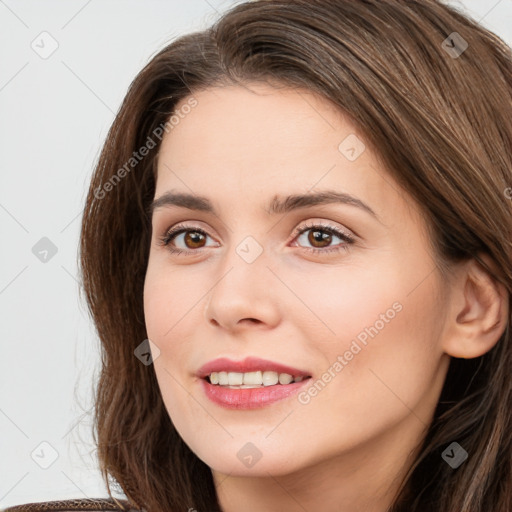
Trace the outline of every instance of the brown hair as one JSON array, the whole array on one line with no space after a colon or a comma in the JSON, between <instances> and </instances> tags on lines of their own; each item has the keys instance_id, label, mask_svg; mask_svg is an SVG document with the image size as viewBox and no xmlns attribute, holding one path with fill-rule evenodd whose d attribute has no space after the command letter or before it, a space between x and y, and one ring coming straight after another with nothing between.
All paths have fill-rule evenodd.
<instances>
[{"instance_id":1,"label":"brown hair","mask_svg":"<svg viewBox=\"0 0 512 512\"><path fill-rule=\"evenodd\" d=\"M152 364L146 367L133 354L137 346L147 338L143 310L143 287L152 233L148 205L154 197L156 164L162 129L175 111L177 103L210 86L265 81L319 93L350 118L382 161L388 172L419 204L428 223L440 270L447 273L451 262L474 258L508 289L509 298L512 291L512 139L512 53L502 40L459 12L435 0L256 0L233 7L211 28L179 38L156 55L134 79L109 132L92 179L84 211L81 236L81 271L86 298L102 344L102 367L97 389L94 432L102 473L110 492L109 479L114 478L134 505L151 511L220 510L210 469L185 444L175 430L162 401ZM492 350L475 360L452 359L440 400L422 448L409 472L391 511L484 512L510 512L512 505L512 352L509 316L505 332ZM443 461L440 454L455 440L470 456L456 471ZM151 143L156 146L143 158L131 161L138 149ZM493 264L491 269L480 255L487 254Z\"/></svg>"}]
</instances>

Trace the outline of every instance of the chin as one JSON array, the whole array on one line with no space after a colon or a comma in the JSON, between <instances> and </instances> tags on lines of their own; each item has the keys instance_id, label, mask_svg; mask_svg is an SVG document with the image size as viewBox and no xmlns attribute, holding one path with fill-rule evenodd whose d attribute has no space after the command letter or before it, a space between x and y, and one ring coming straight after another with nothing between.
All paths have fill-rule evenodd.
<instances>
[{"instance_id":1,"label":"chin","mask_svg":"<svg viewBox=\"0 0 512 512\"><path fill-rule=\"evenodd\" d=\"M210 446L203 451L199 448L193 452L215 472L231 476L249 477L257 477L282 476L295 472L309 465L303 454L297 459L297 447L302 443L295 443L289 450L286 446L273 444L263 438L247 437L242 441L235 438L226 443L222 443L221 450L212 451Z\"/></svg>"}]
</instances>

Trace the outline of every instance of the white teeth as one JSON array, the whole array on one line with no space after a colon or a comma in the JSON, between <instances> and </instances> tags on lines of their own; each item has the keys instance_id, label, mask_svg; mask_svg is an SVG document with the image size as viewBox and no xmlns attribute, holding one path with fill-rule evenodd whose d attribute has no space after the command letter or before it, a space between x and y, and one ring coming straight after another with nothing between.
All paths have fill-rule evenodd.
<instances>
[{"instance_id":1,"label":"white teeth","mask_svg":"<svg viewBox=\"0 0 512 512\"><path fill-rule=\"evenodd\" d=\"M260 371L256 371L254 372L248 372L243 374L243 381L244 385L259 386L262 384L262 372Z\"/></svg>"},{"instance_id":2,"label":"white teeth","mask_svg":"<svg viewBox=\"0 0 512 512\"><path fill-rule=\"evenodd\" d=\"M266 386L276 385L278 383L279 377L278 373L273 371L266 371L264 372L263 373L263 385Z\"/></svg>"},{"instance_id":3,"label":"white teeth","mask_svg":"<svg viewBox=\"0 0 512 512\"><path fill-rule=\"evenodd\" d=\"M226 386L244 389L255 388L266 386L271 386L279 384L286 385L295 382L302 382L303 376L294 377L286 373L279 373L272 371L256 371L243 373L239 372L228 372L222 371L220 372L212 372L209 376L210 383L216 385Z\"/></svg>"},{"instance_id":4,"label":"white teeth","mask_svg":"<svg viewBox=\"0 0 512 512\"><path fill-rule=\"evenodd\" d=\"M280 373L278 379L280 384L284 385L289 384L293 381L293 376L290 375L285 373Z\"/></svg>"},{"instance_id":5,"label":"white teeth","mask_svg":"<svg viewBox=\"0 0 512 512\"><path fill-rule=\"evenodd\" d=\"M229 372L228 375L228 381L230 386L235 386L242 385L243 381L244 374L243 373L233 372Z\"/></svg>"}]
</instances>

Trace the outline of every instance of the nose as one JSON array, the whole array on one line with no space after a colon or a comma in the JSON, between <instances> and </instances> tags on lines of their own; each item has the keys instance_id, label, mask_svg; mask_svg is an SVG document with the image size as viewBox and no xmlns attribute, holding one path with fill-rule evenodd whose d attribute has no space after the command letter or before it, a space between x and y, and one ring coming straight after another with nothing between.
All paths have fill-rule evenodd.
<instances>
[{"instance_id":1,"label":"nose","mask_svg":"<svg viewBox=\"0 0 512 512\"><path fill-rule=\"evenodd\" d=\"M226 260L219 277L215 281L206 301L204 312L207 322L213 326L233 333L248 328L269 329L275 327L279 322L281 315L280 306L283 302L279 300L278 281L273 273L267 266L268 260L263 252L255 261L250 263L246 262L234 251Z\"/></svg>"}]
</instances>

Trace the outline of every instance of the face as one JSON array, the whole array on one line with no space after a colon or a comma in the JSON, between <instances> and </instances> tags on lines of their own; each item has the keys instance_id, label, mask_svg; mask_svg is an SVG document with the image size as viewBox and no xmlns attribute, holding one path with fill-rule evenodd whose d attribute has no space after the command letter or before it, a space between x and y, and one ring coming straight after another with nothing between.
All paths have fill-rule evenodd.
<instances>
[{"instance_id":1,"label":"face","mask_svg":"<svg viewBox=\"0 0 512 512\"><path fill-rule=\"evenodd\" d=\"M283 475L335 461L376 459L387 449L411 445L421 436L431 419L447 371L447 357L441 349L446 302L450 295L437 271L422 216L413 201L386 172L355 127L325 100L309 92L259 85L210 88L194 95L197 103L164 138L159 155L151 247L144 292L145 315L148 337L160 351L153 363L163 400L174 426L191 449L216 472L234 475ZM183 194L202 197L193 202Z\"/></svg>"}]
</instances>

